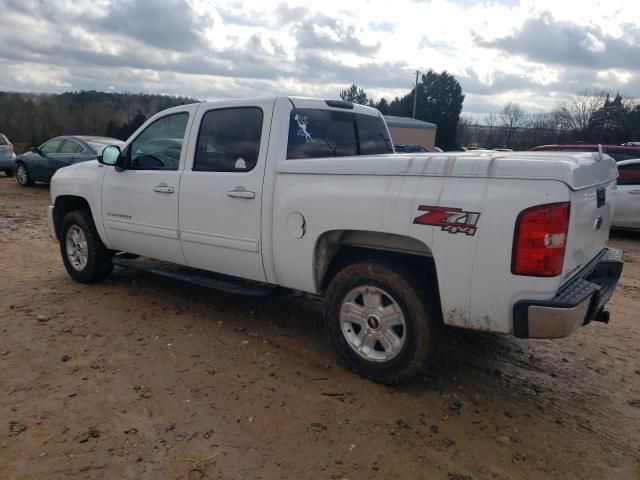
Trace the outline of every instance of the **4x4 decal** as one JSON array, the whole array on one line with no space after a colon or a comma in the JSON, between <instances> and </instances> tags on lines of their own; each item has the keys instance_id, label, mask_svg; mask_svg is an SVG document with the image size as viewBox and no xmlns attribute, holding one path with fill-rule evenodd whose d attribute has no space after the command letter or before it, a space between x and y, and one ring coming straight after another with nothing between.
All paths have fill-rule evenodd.
<instances>
[{"instance_id":1,"label":"4x4 decal","mask_svg":"<svg viewBox=\"0 0 640 480\"><path fill-rule=\"evenodd\" d=\"M459 208L457 208L419 205L418 210L425 213L415 218L413 222L415 224L436 226L440 226L442 230L453 234L462 233L472 236L476 234L478 220L480 216L480 212L472 212L464 211Z\"/></svg>"}]
</instances>

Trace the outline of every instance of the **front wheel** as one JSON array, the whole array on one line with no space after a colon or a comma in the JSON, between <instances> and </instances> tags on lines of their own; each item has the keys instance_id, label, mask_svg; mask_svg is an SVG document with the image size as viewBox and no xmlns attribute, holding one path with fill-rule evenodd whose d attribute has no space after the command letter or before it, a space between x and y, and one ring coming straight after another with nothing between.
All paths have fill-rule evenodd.
<instances>
[{"instance_id":1,"label":"front wheel","mask_svg":"<svg viewBox=\"0 0 640 480\"><path fill-rule=\"evenodd\" d=\"M34 181L30 175L28 170L24 164L21 163L17 165L16 172L16 180L19 185L24 186L30 186L34 185Z\"/></svg>"},{"instance_id":2,"label":"front wheel","mask_svg":"<svg viewBox=\"0 0 640 480\"><path fill-rule=\"evenodd\" d=\"M355 372L380 383L393 384L412 377L424 368L435 350L440 323L436 296L425 282L408 269L377 261L363 261L346 267L335 276L329 285L326 296L325 317L328 336L344 363Z\"/></svg>"},{"instance_id":3,"label":"front wheel","mask_svg":"<svg viewBox=\"0 0 640 480\"><path fill-rule=\"evenodd\" d=\"M113 269L112 258L112 252L105 247L99 236L90 213L85 210L68 212L62 221L59 238L61 253L66 270L73 279L81 283L93 283L101 281L109 275Z\"/></svg>"}]
</instances>

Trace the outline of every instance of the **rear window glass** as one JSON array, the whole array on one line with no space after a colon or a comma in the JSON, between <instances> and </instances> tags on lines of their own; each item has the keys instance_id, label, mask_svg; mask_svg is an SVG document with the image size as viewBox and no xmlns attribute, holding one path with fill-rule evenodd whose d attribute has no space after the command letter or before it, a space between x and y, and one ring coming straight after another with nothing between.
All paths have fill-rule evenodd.
<instances>
[{"instance_id":1,"label":"rear window glass","mask_svg":"<svg viewBox=\"0 0 640 480\"><path fill-rule=\"evenodd\" d=\"M106 143L102 143L93 141L88 141L86 142L96 153L101 154L105 147L111 144ZM115 145L121 146L119 143Z\"/></svg>"},{"instance_id":2,"label":"rear window glass","mask_svg":"<svg viewBox=\"0 0 640 480\"><path fill-rule=\"evenodd\" d=\"M299 159L383 154L392 152L392 146L383 121L376 116L324 109L293 109L290 116L287 159Z\"/></svg>"},{"instance_id":3,"label":"rear window glass","mask_svg":"<svg viewBox=\"0 0 640 480\"><path fill-rule=\"evenodd\" d=\"M636 164L632 165L626 165L618 167L619 175L617 183L621 185L640 185L640 164Z\"/></svg>"}]
</instances>

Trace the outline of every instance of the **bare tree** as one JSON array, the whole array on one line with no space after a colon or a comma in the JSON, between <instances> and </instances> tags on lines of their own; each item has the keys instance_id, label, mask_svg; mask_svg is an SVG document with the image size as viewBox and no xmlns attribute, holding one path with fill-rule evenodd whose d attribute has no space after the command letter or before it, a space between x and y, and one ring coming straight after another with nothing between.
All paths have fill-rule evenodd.
<instances>
[{"instance_id":1,"label":"bare tree","mask_svg":"<svg viewBox=\"0 0 640 480\"><path fill-rule=\"evenodd\" d=\"M495 128L497 124L497 115L493 112L485 115L485 123L488 128L487 137L484 143L487 148L494 148L496 143L495 138Z\"/></svg>"},{"instance_id":2,"label":"bare tree","mask_svg":"<svg viewBox=\"0 0 640 480\"><path fill-rule=\"evenodd\" d=\"M509 102L503 109L500 114L500 119L503 126L506 131L507 138L506 139L506 147L511 149L512 142L518 128L522 126L526 120L524 112L517 103Z\"/></svg>"},{"instance_id":3,"label":"bare tree","mask_svg":"<svg viewBox=\"0 0 640 480\"><path fill-rule=\"evenodd\" d=\"M593 90L592 92L584 91L567 99L559 104L558 109L562 117L562 121L569 129L573 131L577 138L585 141L588 135L589 127L593 114L598 110L603 107L606 96L604 91Z\"/></svg>"},{"instance_id":4,"label":"bare tree","mask_svg":"<svg viewBox=\"0 0 640 480\"><path fill-rule=\"evenodd\" d=\"M477 120L467 115L462 115L459 120L457 132L457 143L463 146L467 146L475 143L475 126L477 126Z\"/></svg>"}]
</instances>

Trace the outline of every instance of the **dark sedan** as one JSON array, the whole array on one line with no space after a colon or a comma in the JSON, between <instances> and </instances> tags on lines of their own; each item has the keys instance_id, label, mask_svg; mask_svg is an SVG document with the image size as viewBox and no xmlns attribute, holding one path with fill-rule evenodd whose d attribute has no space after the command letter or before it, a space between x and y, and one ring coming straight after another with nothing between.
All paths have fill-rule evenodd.
<instances>
[{"instance_id":1,"label":"dark sedan","mask_svg":"<svg viewBox=\"0 0 640 480\"><path fill-rule=\"evenodd\" d=\"M15 161L16 167L15 173L17 182L23 186L30 186L37 182L49 183L53 175L59 169L77 163L97 159L97 157L107 145L117 145L122 148L124 142L113 138L92 136L59 136L51 139L38 147L33 147L30 151L16 157Z\"/></svg>"}]
</instances>

